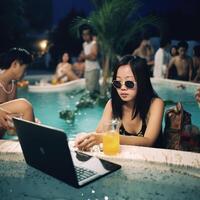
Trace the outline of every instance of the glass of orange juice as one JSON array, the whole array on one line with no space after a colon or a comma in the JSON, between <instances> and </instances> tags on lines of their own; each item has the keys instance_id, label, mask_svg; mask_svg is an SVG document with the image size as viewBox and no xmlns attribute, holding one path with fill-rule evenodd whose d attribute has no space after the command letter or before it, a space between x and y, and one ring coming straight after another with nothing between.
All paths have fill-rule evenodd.
<instances>
[{"instance_id":1,"label":"glass of orange juice","mask_svg":"<svg viewBox=\"0 0 200 200\"><path fill-rule=\"evenodd\" d=\"M120 152L120 143L119 132L119 128L120 122L117 120L112 120L109 122L104 124L103 133L103 150L104 154L109 155L115 155Z\"/></svg>"}]
</instances>

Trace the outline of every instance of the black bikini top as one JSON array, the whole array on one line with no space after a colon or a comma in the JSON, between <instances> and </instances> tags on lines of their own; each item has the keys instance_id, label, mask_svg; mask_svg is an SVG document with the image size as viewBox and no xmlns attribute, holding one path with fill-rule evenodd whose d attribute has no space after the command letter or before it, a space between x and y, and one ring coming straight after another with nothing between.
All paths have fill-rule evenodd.
<instances>
[{"instance_id":1,"label":"black bikini top","mask_svg":"<svg viewBox=\"0 0 200 200\"><path fill-rule=\"evenodd\" d=\"M142 127L140 131L139 132L135 134L127 132L124 127L123 124L121 126L119 130L119 132L121 135L134 136L139 136L143 137L145 133L146 129L146 123L144 122L142 122Z\"/></svg>"},{"instance_id":2,"label":"black bikini top","mask_svg":"<svg viewBox=\"0 0 200 200\"><path fill-rule=\"evenodd\" d=\"M119 133L122 135L131 136L135 136L144 137L144 136L146 129L147 126L145 122L143 120L142 125L142 127L140 131L138 133L134 134L127 132L124 128L123 123L121 126L119 130ZM162 133L162 129L161 127L160 133L154 145L152 146L158 148L163 148L163 138Z\"/></svg>"}]
</instances>

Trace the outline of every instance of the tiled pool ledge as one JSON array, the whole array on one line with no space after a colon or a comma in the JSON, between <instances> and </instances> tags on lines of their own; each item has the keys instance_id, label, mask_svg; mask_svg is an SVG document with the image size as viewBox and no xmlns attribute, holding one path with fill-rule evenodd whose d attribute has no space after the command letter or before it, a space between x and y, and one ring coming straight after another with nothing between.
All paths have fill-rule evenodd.
<instances>
[{"instance_id":1,"label":"tiled pool ledge","mask_svg":"<svg viewBox=\"0 0 200 200\"><path fill-rule=\"evenodd\" d=\"M135 146L121 145L121 149L120 153L114 156L107 156L102 153L104 152L95 151L88 154L90 154L103 158L110 160L114 160L116 162L135 160L142 161L153 162L165 164L171 164L181 166L186 166L193 167L199 169L200 169L200 153L187 152L183 151L169 150L163 149L159 149L144 147ZM0 153L21 153L22 151L19 142L17 141L4 140L0 140ZM73 141L70 141L69 144L71 149L73 150Z\"/></svg>"}]
</instances>

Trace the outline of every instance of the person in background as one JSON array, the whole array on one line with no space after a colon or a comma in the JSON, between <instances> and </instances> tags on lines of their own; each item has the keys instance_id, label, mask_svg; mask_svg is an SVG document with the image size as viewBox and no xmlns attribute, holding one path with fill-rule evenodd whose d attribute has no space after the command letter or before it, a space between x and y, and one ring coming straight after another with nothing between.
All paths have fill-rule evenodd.
<instances>
[{"instance_id":1,"label":"person in background","mask_svg":"<svg viewBox=\"0 0 200 200\"><path fill-rule=\"evenodd\" d=\"M76 75L80 78L83 78L84 76L85 66L85 62L83 58L82 59L81 55L79 55L76 61L76 62L73 63L73 70Z\"/></svg>"},{"instance_id":2,"label":"person in background","mask_svg":"<svg viewBox=\"0 0 200 200\"><path fill-rule=\"evenodd\" d=\"M176 45L172 45L174 46L171 46L170 53L171 57L174 57L178 55L178 50Z\"/></svg>"},{"instance_id":3,"label":"person in background","mask_svg":"<svg viewBox=\"0 0 200 200\"><path fill-rule=\"evenodd\" d=\"M194 77L193 81L196 82L200 82L200 45L198 45L194 47L193 50L193 58L192 56L193 64L193 77Z\"/></svg>"},{"instance_id":4,"label":"person in background","mask_svg":"<svg viewBox=\"0 0 200 200\"><path fill-rule=\"evenodd\" d=\"M196 92L195 95L196 100L200 105L200 87L199 87Z\"/></svg>"},{"instance_id":5,"label":"person in background","mask_svg":"<svg viewBox=\"0 0 200 200\"><path fill-rule=\"evenodd\" d=\"M168 73L168 78L171 79L176 79L177 75L177 71L175 65L173 65L170 69ZM173 45L170 50L170 52L171 58L172 58L178 55L178 49L176 45Z\"/></svg>"},{"instance_id":6,"label":"person in background","mask_svg":"<svg viewBox=\"0 0 200 200\"><path fill-rule=\"evenodd\" d=\"M57 65L55 74L52 79L52 84L65 83L65 82L74 80L78 79L78 76L74 73L72 69L72 65L69 62L69 55L66 51L65 53L63 53L61 62Z\"/></svg>"},{"instance_id":7,"label":"person in background","mask_svg":"<svg viewBox=\"0 0 200 200\"><path fill-rule=\"evenodd\" d=\"M26 120L35 122L35 119L33 109L31 103L26 100L27 99L20 98L18 99L17 99L0 104L0 138L4 135L6 130L10 130L14 128L13 122L12 121L12 117L18 117L22 118Z\"/></svg>"},{"instance_id":8,"label":"person in background","mask_svg":"<svg viewBox=\"0 0 200 200\"><path fill-rule=\"evenodd\" d=\"M134 56L138 56L142 58L146 59L147 63L148 68L149 66L149 71L152 77L153 73L154 57L154 50L152 45L150 41L150 38L148 36L144 35L142 41L140 43L139 47L134 50L132 54Z\"/></svg>"},{"instance_id":9,"label":"person in background","mask_svg":"<svg viewBox=\"0 0 200 200\"><path fill-rule=\"evenodd\" d=\"M3 71L0 75L0 104L14 99L16 98L17 89L16 84L17 80L18 82L23 77L26 70L28 63L29 65L32 61L32 57L30 53L27 50L19 48L13 48L8 51L8 53L4 54L3 59L3 66L0 67Z\"/></svg>"},{"instance_id":10,"label":"person in background","mask_svg":"<svg viewBox=\"0 0 200 200\"><path fill-rule=\"evenodd\" d=\"M86 82L86 89L91 93L89 94L93 95L96 93L98 94L100 90L99 80L100 76L100 65L98 61L98 55L99 51L98 47L97 42L93 34L93 30L91 26L85 24L81 26L80 27L80 33L84 42L83 43L83 50L80 56L81 56L81 59L85 60L85 70L84 75Z\"/></svg>"},{"instance_id":11,"label":"person in background","mask_svg":"<svg viewBox=\"0 0 200 200\"><path fill-rule=\"evenodd\" d=\"M168 52L169 46L170 48L171 40L168 38L166 38L162 37L160 43L160 47L157 51L155 55L154 63L153 76L157 78L166 78L166 73L169 62L171 58L170 54Z\"/></svg>"},{"instance_id":12,"label":"person in background","mask_svg":"<svg viewBox=\"0 0 200 200\"><path fill-rule=\"evenodd\" d=\"M187 55L186 51L187 53L188 46L187 42L183 41L182 41L178 43L178 55L172 58L170 61L167 71L167 78L169 78L169 72L173 66L175 66L177 73L177 77L174 79L185 81L191 81L192 79L193 66L191 57Z\"/></svg>"},{"instance_id":13,"label":"person in background","mask_svg":"<svg viewBox=\"0 0 200 200\"><path fill-rule=\"evenodd\" d=\"M90 133L82 137L78 137L75 141L75 146L82 150L90 150L91 147L102 142L102 136L103 128L104 124L108 123L113 119L117 119L121 121L120 132L120 144L127 145L134 145L152 147L162 147L162 133L161 129L162 120L164 109L164 104L162 100L154 91L150 81L150 77L148 69L146 60L139 57L131 56L132 55L127 55L122 58L114 69L113 73L113 77L111 95L111 99L107 103L104 109L102 117L94 133Z\"/></svg>"}]
</instances>

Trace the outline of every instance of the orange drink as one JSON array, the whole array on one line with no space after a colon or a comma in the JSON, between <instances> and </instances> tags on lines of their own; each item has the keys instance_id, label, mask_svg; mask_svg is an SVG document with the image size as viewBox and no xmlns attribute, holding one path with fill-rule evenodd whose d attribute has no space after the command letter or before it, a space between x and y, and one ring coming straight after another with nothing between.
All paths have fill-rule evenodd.
<instances>
[{"instance_id":1,"label":"orange drink","mask_svg":"<svg viewBox=\"0 0 200 200\"><path fill-rule=\"evenodd\" d=\"M120 152L120 142L119 129L119 125L120 125L119 121L115 120L111 120L111 121L105 123L103 129L103 150L104 154L110 155L114 155Z\"/></svg>"},{"instance_id":2,"label":"orange drink","mask_svg":"<svg viewBox=\"0 0 200 200\"><path fill-rule=\"evenodd\" d=\"M119 137L119 133L116 131L114 130L110 130L112 131L105 132L103 135L103 150L104 154L110 155L114 155L120 152L120 146Z\"/></svg>"}]
</instances>

